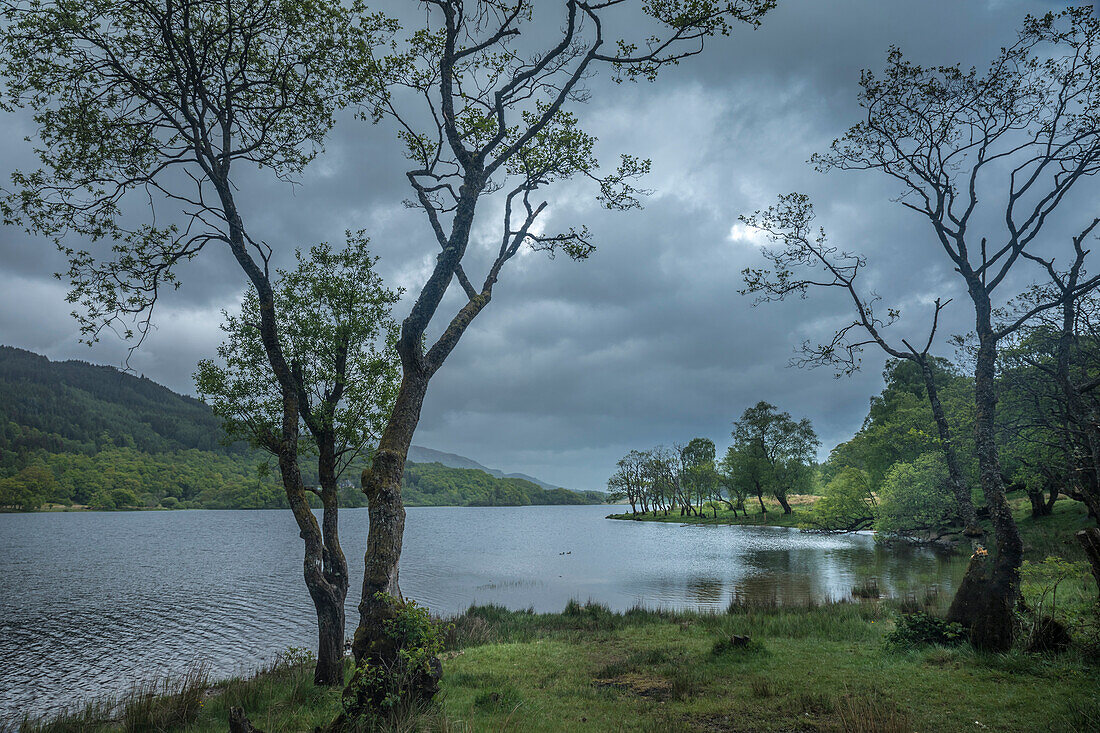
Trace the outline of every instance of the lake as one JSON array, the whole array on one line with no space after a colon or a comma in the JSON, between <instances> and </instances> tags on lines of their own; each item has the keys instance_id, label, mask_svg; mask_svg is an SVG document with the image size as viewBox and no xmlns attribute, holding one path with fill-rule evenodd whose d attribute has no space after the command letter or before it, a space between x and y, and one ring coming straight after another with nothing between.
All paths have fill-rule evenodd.
<instances>
[{"instance_id":1,"label":"lake","mask_svg":"<svg viewBox=\"0 0 1100 733\"><path fill-rule=\"evenodd\" d=\"M289 511L169 511L165 512L3 514L0 523L0 720L57 709L81 697L121 691L150 676L178 671L202 660L217 677L247 671L289 647L315 646L315 616L302 579L302 544ZM403 593L442 615L457 614L474 603L559 612L570 599L598 601L620 611L635 606L723 610L732 599L792 604L848 598L854 585L873 576L886 594L899 595L935 587L948 591L959 574L960 560L926 550L881 548L867 535L819 535L781 528L680 525L606 520L615 506L493 508L409 507L400 579ZM367 524L366 508L341 512L341 534L353 578L348 603L349 632L354 628Z\"/></svg>"}]
</instances>

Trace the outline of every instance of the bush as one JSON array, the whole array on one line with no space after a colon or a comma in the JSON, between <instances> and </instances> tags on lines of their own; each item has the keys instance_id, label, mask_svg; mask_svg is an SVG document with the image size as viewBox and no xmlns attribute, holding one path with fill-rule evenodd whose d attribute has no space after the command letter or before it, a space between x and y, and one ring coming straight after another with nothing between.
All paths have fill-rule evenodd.
<instances>
[{"instance_id":1,"label":"bush","mask_svg":"<svg viewBox=\"0 0 1100 733\"><path fill-rule=\"evenodd\" d=\"M410 600L405 600L379 593L378 598L387 602L394 610L393 616L382 623L386 650L374 652L360 664L342 698L344 713L353 718L364 717L392 718L403 715L418 704L428 701L436 694L442 669L439 659L450 627L432 619L427 609Z\"/></svg>"},{"instance_id":2,"label":"bush","mask_svg":"<svg viewBox=\"0 0 1100 733\"><path fill-rule=\"evenodd\" d=\"M935 644L946 646L957 646L966 639L966 634L961 624L948 621L924 612L901 615L896 622L896 628L884 637L887 647L893 649L907 649L922 645Z\"/></svg>"}]
</instances>

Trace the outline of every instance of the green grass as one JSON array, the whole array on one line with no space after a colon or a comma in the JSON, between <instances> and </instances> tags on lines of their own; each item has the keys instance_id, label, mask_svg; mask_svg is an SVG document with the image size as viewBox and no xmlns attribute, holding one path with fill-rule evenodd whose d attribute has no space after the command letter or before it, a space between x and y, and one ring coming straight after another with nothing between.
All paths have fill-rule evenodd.
<instances>
[{"instance_id":1,"label":"green grass","mask_svg":"<svg viewBox=\"0 0 1100 733\"><path fill-rule=\"evenodd\" d=\"M898 607L885 601L800 608L733 607L721 614L679 613L639 610L616 613L596 604L572 604L559 614L537 614L491 606L475 607L456 619L449 636L441 700L402 725L380 730L503 731L793 731L1087 731L1100 716L1098 660L1076 649L1060 655L980 654L968 648L928 647L899 652L887 651L882 639L893 627ZM338 692L314 689L309 665L282 663L248 680L233 680L211 687L191 721L158 728L126 729L223 733L230 705L242 706L257 727L269 732L309 731L333 718L339 710ZM125 730L119 724L26 730L77 731ZM752 642L744 646L728 643L732 636L749 636Z\"/></svg>"}]
</instances>

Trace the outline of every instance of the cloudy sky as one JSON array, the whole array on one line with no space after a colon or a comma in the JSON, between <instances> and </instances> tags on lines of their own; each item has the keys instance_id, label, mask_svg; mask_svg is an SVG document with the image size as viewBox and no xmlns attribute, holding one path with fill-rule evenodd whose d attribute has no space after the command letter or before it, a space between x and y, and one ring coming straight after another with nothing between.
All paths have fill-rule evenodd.
<instances>
[{"instance_id":1,"label":"cloudy sky","mask_svg":"<svg viewBox=\"0 0 1100 733\"><path fill-rule=\"evenodd\" d=\"M1023 15L1059 7L1034 0L781 0L759 31L738 30L650 84L614 86L595 79L593 100L577 111L607 161L626 151L652 159L651 195L642 211L615 213L600 210L589 187L569 186L549 193L549 230L587 223L597 239L598 251L584 264L529 253L510 263L485 310L432 383L415 442L574 488L601 488L619 456L629 450L708 436L725 449L732 419L761 398L815 422L824 452L859 428L870 396L881 388L882 357L869 352L861 374L836 381L829 371L786 368L795 347L805 339L825 338L847 316L847 303L835 296L754 307L739 292L743 267L760 264L759 239L737 224L738 215L766 206L781 192L811 193L832 240L868 254L867 280L901 310L918 333L930 299L958 295L954 278L925 224L890 200L899 192L875 174L815 173L805 162L860 117L855 95L861 68L881 69L889 45L900 45L910 58L925 64L983 64L1011 39ZM417 289L436 252L423 215L406 209L405 165L390 129L347 118L337 126L324 153L295 187L257 180L242 191L250 230L282 251L321 240L340 242L344 229L366 229L388 284ZM109 337L92 348L80 345L63 284L51 276L65 264L51 245L14 229L0 230L0 341L50 356L121 365L127 346ZM244 278L225 253L210 251L181 271L183 287L161 302L154 331L130 361L132 369L181 392L193 393L191 374L198 359L212 354L219 341L220 311L238 303ZM0 178L34 163L23 137L33 132L24 116L7 116L0 144ZM967 308L957 299L946 315L948 334L967 331ZM1085 215L1086 197L1066 205L1067 227ZM488 224L475 235L475 254L497 238ZM395 313L404 318L408 300Z\"/></svg>"}]
</instances>

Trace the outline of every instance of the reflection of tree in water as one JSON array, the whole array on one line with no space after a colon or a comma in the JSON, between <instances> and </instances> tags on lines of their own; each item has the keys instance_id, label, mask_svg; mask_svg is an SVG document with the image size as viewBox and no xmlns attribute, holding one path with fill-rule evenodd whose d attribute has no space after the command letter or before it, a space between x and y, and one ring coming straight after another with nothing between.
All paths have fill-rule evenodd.
<instances>
[{"instance_id":1,"label":"reflection of tree in water","mask_svg":"<svg viewBox=\"0 0 1100 733\"><path fill-rule=\"evenodd\" d=\"M696 577L688 579L686 591L689 600L702 606L716 606L722 604L725 599L723 579L717 578L711 578Z\"/></svg>"},{"instance_id":2,"label":"reflection of tree in water","mask_svg":"<svg viewBox=\"0 0 1100 733\"><path fill-rule=\"evenodd\" d=\"M730 598L731 603L750 606L797 605L805 605L812 600L820 600L822 596L815 592L815 584L810 575L803 572L770 572L749 576L734 585Z\"/></svg>"},{"instance_id":3,"label":"reflection of tree in water","mask_svg":"<svg viewBox=\"0 0 1100 733\"><path fill-rule=\"evenodd\" d=\"M826 548L800 548L755 550L744 554L744 560L758 570L734 585L733 597L737 600L751 604L805 604L811 601L839 600L850 597L853 586L875 579L882 593L891 597L907 597L932 591L946 592L951 590L965 566L958 556L917 547L885 547L877 545Z\"/></svg>"}]
</instances>

